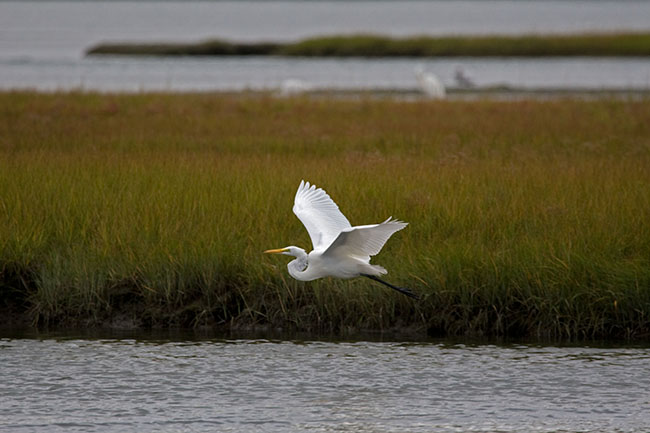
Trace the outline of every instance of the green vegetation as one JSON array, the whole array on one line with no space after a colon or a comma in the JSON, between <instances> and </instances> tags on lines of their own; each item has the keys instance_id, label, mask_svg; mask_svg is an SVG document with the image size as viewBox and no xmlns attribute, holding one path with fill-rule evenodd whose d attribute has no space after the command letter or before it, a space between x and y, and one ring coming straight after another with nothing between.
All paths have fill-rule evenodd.
<instances>
[{"instance_id":1,"label":"green vegetation","mask_svg":"<svg viewBox=\"0 0 650 433\"><path fill-rule=\"evenodd\" d=\"M220 40L210 40L197 43L127 43L101 44L91 48L87 52L87 54L106 54L167 56L184 55L189 56L193 55L214 56L218 55L222 56L267 55L271 55L275 53L281 45L274 43L236 43Z\"/></svg>"},{"instance_id":2,"label":"green vegetation","mask_svg":"<svg viewBox=\"0 0 650 433\"><path fill-rule=\"evenodd\" d=\"M105 325L119 319L145 326L260 326L316 332L347 332L354 329L407 329L432 335L496 335L577 338L648 338L650 328L650 100L617 100L481 101L410 102L382 100L275 99L265 95L161 94L114 95L13 93L0 93L0 306L42 324ZM291 211L294 192L303 177L326 189L353 224L378 222L392 215L411 224L394 236L374 262L389 269L388 281L411 288L424 297L420 303L365 279L296 282L286 272L287 257L265 256L262 250L294 244L310 249L309 236Z\"/></svg>"},{"instance_id":3,"label":"green vegetation","mask_svg":"<svg viewBox=\"0 0 650 433\"><path fill-rule=\"evenodd\" d=\"M650 33L603 33L593 34L499 36L455 36L435 37L421 36L417 37L397 38L375 35L328 36L311 38L302 41L286 43L238 43L220 40L211 40L193 44L154 43L144 44L135 43L103 44L90 48L87 54L154 55L259 55L304 56L367 57L388 57L399 56L422 57L461 56L650 56Z\"/></svg>"}]
</instances>

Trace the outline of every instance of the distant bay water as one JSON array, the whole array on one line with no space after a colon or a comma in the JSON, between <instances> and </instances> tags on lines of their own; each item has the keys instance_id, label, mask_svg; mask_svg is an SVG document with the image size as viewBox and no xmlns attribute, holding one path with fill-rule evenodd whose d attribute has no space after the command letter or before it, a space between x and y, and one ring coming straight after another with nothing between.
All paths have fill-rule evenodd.
<instances>
[{"instance_id":1,"label":"distant bay water","mask_svg":"<svg viewBox=\"0 0 650 433\"><path fill-rule=\"evenodd\" d=\"M374 33L398 36L410 35L560 33L650 30L650 2L593 0L571 1L530 0L526 1L440 1L188 1L48 1L0 2L0 89L28 88L48 91L77 89L111 91L182 90L207 91L211 90L274 89L287 79L297 79L316 89L384 89L407 90L415 87L414 67L420 65L437 74L447 86L455 86L455 73L460 69L479 86L507 86L526 88L650 89L650 58L507 59L458 58L454 59L311 59L247 57L215 58L167 58L85 57L85 50L95 44L107 41L161 41L186 42L217 38L245 41L284 41L325 34Z\"/></svg>"}]
</instances>

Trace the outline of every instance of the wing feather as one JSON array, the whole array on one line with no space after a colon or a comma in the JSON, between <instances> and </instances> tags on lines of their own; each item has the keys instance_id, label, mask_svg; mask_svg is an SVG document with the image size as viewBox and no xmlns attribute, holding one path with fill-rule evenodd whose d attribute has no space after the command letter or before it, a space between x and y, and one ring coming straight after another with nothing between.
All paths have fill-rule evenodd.
<instances>
[{"instance_id":1,"label":"wing feather","mask_svg":"<svg viewBox=\"0 0 650 433\"><path fill-rule=\"evenodd\" d=\"M295 196L293 211L303 224L307 230L311 239L314 250L325 249L337 238L342 231L351 228L351 225L347 219L341 212L336 204L324 190L302 180Z\"/></svg>"},{"instance_id":2,"label":"wing feather","mask_svg":"<svg viewBox=\"0 0 650 433\"><path fill-rule=\"evenodd\" d=\"M358 226L343 230L327 249L324 254L356 256L364 258L378 254L381 250L389 238L396 232L406 227L408 223L389 218L380 224Z\"/></svg>"}]
</instances>

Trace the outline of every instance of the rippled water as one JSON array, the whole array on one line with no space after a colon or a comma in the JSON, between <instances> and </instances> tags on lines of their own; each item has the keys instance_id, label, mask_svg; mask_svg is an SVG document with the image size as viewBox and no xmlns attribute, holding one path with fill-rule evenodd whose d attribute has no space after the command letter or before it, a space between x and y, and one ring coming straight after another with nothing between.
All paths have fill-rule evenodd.
<instances>
[{"instance_id":1,"label":"rippled water","mask_svg":"<svg viewBox=\"0 0 650 433\"><path fill-rule=\"evenodd\" d=\"M473 345L448 343L348 342L244 340L164 341L126 339L0 339L0 432L48 432L246 431L463 432L470 431L541 432L648 432L650 428L650 348L549 347L534 345Z\"/></svg>"}]
</instances>

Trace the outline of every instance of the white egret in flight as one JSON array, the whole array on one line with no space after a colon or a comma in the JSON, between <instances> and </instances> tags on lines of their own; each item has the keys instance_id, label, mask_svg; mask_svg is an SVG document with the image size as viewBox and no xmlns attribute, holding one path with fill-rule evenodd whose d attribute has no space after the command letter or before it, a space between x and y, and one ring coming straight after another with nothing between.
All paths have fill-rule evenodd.
<instances>
[{"instance_id":1,"label":"white egret in flight","mask_svg":"<svg viewBox=\"0 0 650 433\"><path fill-rule=\"evenodd\" d=\"M264 252L296 256L287 266L289 274L294 278L301 281L309 281L325 277L334 277L347 279L362 276L372 279L415 299L420 298L408 289L395 286L378 278L378 276L388 273L382 266L370 264L370 257L378 254L388 239L396 232L406 227L407 223L389 218L382 223L352 227L348 220L341 212L336 204L324 190L302 180L295 196L293 211L307 229L314 248L308 255L304 249L294 246L268 250Z\"/></svg>"}]
</instances>

